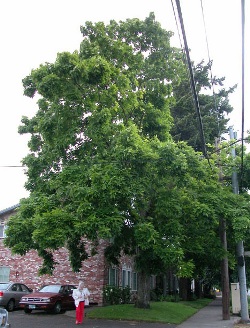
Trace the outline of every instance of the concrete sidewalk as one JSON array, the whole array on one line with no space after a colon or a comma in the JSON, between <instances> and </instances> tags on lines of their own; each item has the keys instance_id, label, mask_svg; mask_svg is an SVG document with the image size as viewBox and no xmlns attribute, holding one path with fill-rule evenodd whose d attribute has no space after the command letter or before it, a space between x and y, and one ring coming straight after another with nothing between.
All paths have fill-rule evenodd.
<instances>
[{"instance_id":1,"label":"concrete sidewalk","mask_svg":"<svg viewBox=\"0 0 250 328\"><path fill-rule=\"evenodd\" d=\"M207 306L200 310L194 315L190 318L181 324L176 327L179 328L200 328L204 327L209 328L233 328L235 323L239 322L240 318L241 317L233 316L229 319L231 320L223 320L222 317L222 299L221 297L217 297L216 299Z\"/></svg>"}]
</instances>

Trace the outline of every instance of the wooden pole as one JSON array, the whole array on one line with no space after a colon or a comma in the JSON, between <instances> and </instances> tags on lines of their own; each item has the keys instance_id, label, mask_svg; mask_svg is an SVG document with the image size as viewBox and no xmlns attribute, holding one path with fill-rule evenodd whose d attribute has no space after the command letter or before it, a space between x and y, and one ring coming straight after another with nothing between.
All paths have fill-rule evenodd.
<instances>
[{"instance_id":1,"label":"wooden pole","mask_svg":"<svg viewBox=\"0 0 250 328\"><path fill-rule=\"evenodd\" d=\"M229 278L228 267L227 246L226 225L226 221L225 219L221 217L220 220L220 238L223 249L225 254L222 260L221 261L221 273L222 295L222 316L223 320L230 320L230 295ZM223 175L221 165L219 164L219 180L222 184L223 179ZM218 155L220 153L219 148L220 140L221 139L217 138L215 140L215 144ZM219 160L220 164L220 156L218 156Z\"/></svg>"}]
</instances>

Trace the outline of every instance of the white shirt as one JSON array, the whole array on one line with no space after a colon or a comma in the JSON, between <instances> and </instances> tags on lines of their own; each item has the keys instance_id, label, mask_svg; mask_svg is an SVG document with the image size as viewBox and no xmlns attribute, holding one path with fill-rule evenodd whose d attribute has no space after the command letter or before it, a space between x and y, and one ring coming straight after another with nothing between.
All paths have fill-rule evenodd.
<instances>
[{"instance_id":1,"label":"white shirt","mask_svg":"<svg viewBox=\"0 0 250 328\"><path fill-rule=\"evenodd\" d=\"M73 292L72 296L75 301L75 305L77 308L80 302L85 300L85 297L84 290L74 289Z\"/></svg>"},{"instance_id":2,"label":"white shirt","mask_svg":"<svg viewBox=\"0 0 250 328\"><path fill-rule=\"evenodd\" d=\"M76 307L80 304L78 303L85 301L85 305L89 305L89 297L90 293L88 289L89 288L84 288L81 290L80 291L77 287L77 289L73 289L73 292L72 296L75 301L75 305Z\"/></svg>"}]
</instances>

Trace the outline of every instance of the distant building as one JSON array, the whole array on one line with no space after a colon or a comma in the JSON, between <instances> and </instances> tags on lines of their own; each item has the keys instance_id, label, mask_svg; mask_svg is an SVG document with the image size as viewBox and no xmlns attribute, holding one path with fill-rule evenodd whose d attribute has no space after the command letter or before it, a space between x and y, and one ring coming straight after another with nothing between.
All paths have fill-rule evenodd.
<instances>
[{"instance_id":1,"label":"distant building","mask_svg":"<svg viewBox=\"0 0 250 328\"><path fill-rule=\"evenodd\" d=\"M103 304L103 288L108 285L114 285L124 287L129 286L135 293L137 289L137 274L134 270L134 264L132 259L126 256L122 257L120 263L120 267L112 267L107 264L104 255L104 250L108 243L107 241L101 240L98 249L98 254L89 258L82 263L82 267L79 273L74 273L71 268L68 258L68 252L66 248L62 248L54 252L54 258L57 263L52 276L48 275L38 276L38 270L42 263L42 259L37 254L35 250L30 251L24 256L16 255L12 255L10 249L6 248L3 243L5 235L5 229L7 225L9 217L13 215L17 211L19 204L13 206L0 211L0 281L15 281L24 283L35 290L45 284L56 283L70 283L78 285L79 280L83 280L91 293L90 302L93 303ZM90 250L90 244L87 243L87 251Z\"/></svg>"}]
</instances>

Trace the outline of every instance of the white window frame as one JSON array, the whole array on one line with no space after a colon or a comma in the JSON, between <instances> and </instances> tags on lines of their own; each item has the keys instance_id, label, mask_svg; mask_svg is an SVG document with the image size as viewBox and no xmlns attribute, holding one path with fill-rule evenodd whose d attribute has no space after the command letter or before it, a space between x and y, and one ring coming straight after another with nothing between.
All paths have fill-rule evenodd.
<instances>
[{"instance_id":1,"label":"white window frame","mask_svg":"<svg viewBox=\"0 0 250 328\"><path fill-rule=\"evenodd\" d=\"M108 285L113 286L118 286L118 269L116 268L110 267L108 270Z\"/></svg>"},{"instance_id":2,"label":"white window frame","mask_svg":"<svg viewBox=\"0 0 250 328\"><path fill-rule=\"evenodd\" d=\"M122 272L121 287L124 288L126 287L126 277L127 273L126 268L125 270L123 267Z\"/></svg>"},{"instance_id":3,"label":"white window frame","mask_svg":"<svg viewBox=\"0 0 250 328\"><path fill-rule=\"evenodd\" d=\"M6 229L5 225L3 221L0 221L0 238L5 238L5 229Z\"/></svg>"},{"instance_id":4,"label":"white window frame","mask_svg":"<svg viewBox=\"0 0 250 328\"><path fill-rule=\"evenodd\" d=\"M123 267L122 270L122 279L121 284L122 288L126 288L127 287L131 288L131 278L132 272L131 268Z\"/></svg>"},{"instance_id":5,"label":"white window frame","mask_svg":"<svg viewBox=\"0 0 250 328\"><path fill-rule=\"evenodd\" d=\"M131 289L132 283L131 279L132 273L132 272L133 271L129 270L127 272L127 287L128 285Z\"/></svg>"},{"instance_id":6,"label":"white window frame","mask_svg":"<svg viewBox=\"0 0 250 328\"><path fill-rule=\"evenodd\" d=\"M0 281L5 282L9 282L10 274L10 268L6 266L0 266Z\"/></svg>"},{"instance_id":7,"label":"white window frame","mask_svg":"<svg viewBox=\"0 0 250 328\"><path fill-rule=\"evenodd\" d=\"M156 287L156 276L155 275L151 275L150 280L150 287L151 289L155 289Z\"/></svg>"},{"instance_id":8,"label":"white window frame","mask_svg":"<svg viewBox=\"0 0 250 328\"><path fill-rule=\"evenodd\" d=\"M137 276L137 272L134 272L133 270L132 274L131 285L132 283L131 287L132 291L137 291L138 280Z\"/></svg>"}]
</instances>

